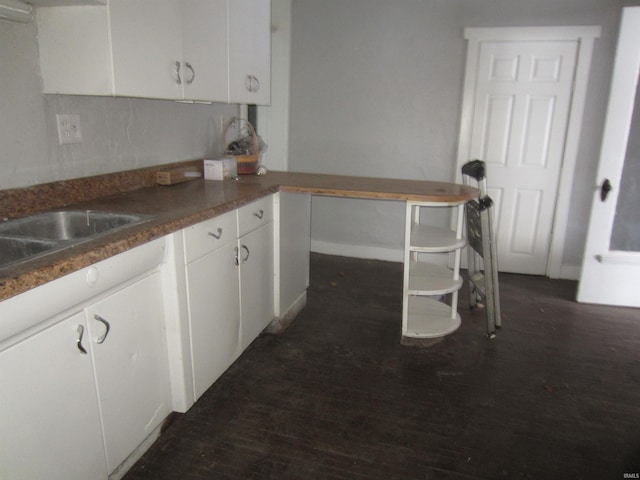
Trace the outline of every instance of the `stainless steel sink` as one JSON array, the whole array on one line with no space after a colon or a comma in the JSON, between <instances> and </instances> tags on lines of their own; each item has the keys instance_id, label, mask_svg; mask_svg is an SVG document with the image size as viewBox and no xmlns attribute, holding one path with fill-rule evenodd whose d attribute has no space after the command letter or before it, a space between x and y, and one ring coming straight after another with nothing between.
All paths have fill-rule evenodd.
<instances>
[{"instance_id":1,"label":"stainless steel sink","mask_svg":"<svg viewBox=\"0 0 640 480\"><path fill-rule=\"evenodd\" d=\"M126 226L140 223L151 218L150 216L85 210L71 210L69 211L58 211L46 212L18 219L10 220L0 224L0 235L16 236L52 240L70 240L83 239L122 228Z\"/></svg>"},{"instance_id":2,"label":"stainless steel sink","mask_svg":"<svg viewBox=\"0 0 640 480\"><path fill-rule=\"evenodd\" d=\"M41 213L0 223L0 269L49 253L81 243L112 232L148 221L155 217L146 215L88 210L61 210Z\"/></svg>"},{"instance_id":3,"label":"stainless steel sink","mask_svg":"<svg viewBox=\"0 0 640 480\"><path fill-rule=\"evenodd\" d=\"M44 254L59 246L59 243L54 241L42 240L14 237L0 237L0 268L21 262L27 259L36 257Z\"/></svg>"}]
</instances>

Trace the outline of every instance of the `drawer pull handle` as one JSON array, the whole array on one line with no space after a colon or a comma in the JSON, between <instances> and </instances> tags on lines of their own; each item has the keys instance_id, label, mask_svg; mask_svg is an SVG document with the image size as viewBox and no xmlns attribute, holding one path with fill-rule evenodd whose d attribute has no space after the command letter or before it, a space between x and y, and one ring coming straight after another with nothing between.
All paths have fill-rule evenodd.
<instances>
[{"instance_id":1,"label":"drawer pull handle","mask_svg":"<svg viewBox=\"0 0 640 480\"><path fill-rule=\"evenodd\" d=\"M191 73L191 78L186 81L187 86L188 85L192 84L196 76L195 71L191 64L189 62L185 62L185 66Z\"/></svg>"},{"instance_id":2,"label":"drawer pull handle","mask_svg":"<svg viewBox=\"0 0 640 480\"><path fill-rule=\"evenodd\" d=\"M77 347L80 351L83 354L87 354L87 350L83 347L82 342L84 332L84 328L83 325L78 325L77 330L78 337L77 342Z\"/></svg>"},{"instance_id":3,"label":"drawer pull handle","mask_svg":"<svg viewBox=\"0 0 640 480\"><path fill-rule=\"evenodd\" d=\"M255 215L258 219L262 219L264 215L264 211L261 209L259 211L254 213L254 217Z\"/></svg>"},{"instance_id":4,"label":"drawer pull handle","mask_svg":"<svg viewBox=\"0 0 640 480\"><path fill-rule=\"evenodd\" d=\"M96 343L101 344L105 341L106 338L110 331L110 323L105 319L99 315L95 313L94 318L94 319L102 323L103 323L106 328L106 329L103 335L96 339Z\"/></svg>"},{"instance_id":5,"label":"drawer pull handle","mask_svg":"<svg viewBox=\"0 0 640 480\"><path fill-rule=\"evenodd\" d=\"M223 231L222 228L219 227L216 233L212 232L208 232L208 234L218 240L220 239Z\"/></svg>"}]
</instances>

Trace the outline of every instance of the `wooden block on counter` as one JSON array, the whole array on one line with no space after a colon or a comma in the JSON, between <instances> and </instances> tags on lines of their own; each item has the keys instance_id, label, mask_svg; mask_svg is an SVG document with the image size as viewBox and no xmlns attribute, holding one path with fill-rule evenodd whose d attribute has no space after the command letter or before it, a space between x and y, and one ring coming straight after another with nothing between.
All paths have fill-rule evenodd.
<instances>
[{"instance_id":1,"label":"wooden block on counter","mask_svg":"<svg viewBox=\"0 0 640 480\"><path fill-rule=\"evenodd\" d=\"M194 166L177 168L164 171L157 171L157 183L160 185L172 185L196 179L202 178L203 174L202 169Z\"/></svg>"}]
</instances>

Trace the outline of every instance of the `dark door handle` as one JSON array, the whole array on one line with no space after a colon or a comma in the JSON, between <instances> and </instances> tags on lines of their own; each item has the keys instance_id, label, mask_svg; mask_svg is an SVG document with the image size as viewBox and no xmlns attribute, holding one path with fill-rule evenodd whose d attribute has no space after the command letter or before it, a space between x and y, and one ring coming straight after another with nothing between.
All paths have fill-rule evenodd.
<instances>
[{"instance_id":1,"label":"dark door handle","mask_svg":"<svg viewBox=\"0 0 640 480\"><path fill-rule=\"evenodd\" d=\"M605 201L609 193L612 189L612 186L609 180L610 179L605 179L602 184L600 191L600 195L601 201Z\"/></svg>"}]
</instances>

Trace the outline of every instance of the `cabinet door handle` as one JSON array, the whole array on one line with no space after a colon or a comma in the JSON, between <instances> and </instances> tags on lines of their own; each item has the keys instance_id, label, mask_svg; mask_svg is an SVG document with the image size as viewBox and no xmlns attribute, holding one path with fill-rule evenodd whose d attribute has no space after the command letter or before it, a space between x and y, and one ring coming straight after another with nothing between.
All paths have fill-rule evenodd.
<instances>
[{"instance_id":1,"label":"cabinet door handle","mask_svg":"<svg viewBox=\"0 0 640 480\"><path fill-rule=\"evenodd\" d=\"M77 341L77 347L80 351L83 354L87 354L87 350L83 347L82 342L84 331L84 326L82 325L78 325L77 328L77 332L78 336Z\"/></svg>"},{"instance_id":2,"label":"cabinet door handle","mask_svg":"<svg viewBox=\"0 0 640 480\"><path fill-rule=\"evenodd\" d=\"M259 211L254 213L254 217L255 215L258 219L262 219L264 215L264 211L261 209Z\"/></svg>"},{"instance_id":3,"label":"cabinet door handle","mask_svg":"<svg viewBox=\"0 0 640 480\"><path fill-rule=\"evenodd\" d=\"M245 86L247 90L248 91L254 93L259 91L260 87L260 83L258 79L255 75L250 75L248 74L245 79Z\"/></svg>"},{"instance_id":4,"label":"cabinet door handle","mask_svg":"<svg viewBox=\"0 0 640 480\"><path fill-rule=\"evenodd\" d=\"M181 86L182 82L180 74L181 63L178 61L175 62L176 74L176 84Z\"/></svg>"},{"instance_id":5,"label":"cabinet door handle","mask_svg":"<svg viewBox=\"0 0 640 480\"><path fill-rule=\"evenodd\" d=\"M101 336L96 339L96 343L98 344L102 344L105 340L110 331L110 323L105 319L99 315L95 313L94 318L94 319L102 323L103 323L106 328L105 332Z\"/></svg>"},{"instance_id":6,"label":"cabinet door handle","mask_svg":"<svg viewBox=\"0 0 640 480\"><path fill-rule=\"evenodd\" d=\"M244 263L249 259L250 253L250 252L247 246L243 244L241 248L246 251L246 256L242 259L242 263Z\"/></svg>"},{"instance_id":7,"label":"cabinet door handle","mask_svg":"<svg viewBox=\"0 0 640 480\"><path fill-rule=\"evenodd\" d=\"M239 266L239 251L238 247L234 247L235 256L234 259L234 264L237 266Z\"/></svg>"},{"instance_id":8,"label":"cabinet door handle","mask_svg":"<svg viewBox=\"0 0 640 480\"><path fill-rule=\"evenodd\" d=\"M208 232L208 234L218 240L221 238L222 233L223 229L219 227L216 233L212 232Z\"/></svg>"},{"instance_id":9,"label":"cabinet door handle","mask_svg":"<svg viewBox=\"0 0 640 480\"><path fill-rule=\"evenodd\" d=\"M195 75L195 71L191 64L189 62L185 62L185 66L191 73L191 78L187 80L186 79L186 84L190 85L191 84L192 84L195 79L196 73Z\"/></svg>"}]
</instances>

